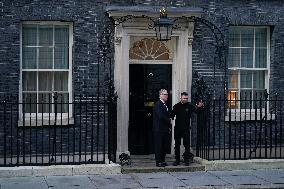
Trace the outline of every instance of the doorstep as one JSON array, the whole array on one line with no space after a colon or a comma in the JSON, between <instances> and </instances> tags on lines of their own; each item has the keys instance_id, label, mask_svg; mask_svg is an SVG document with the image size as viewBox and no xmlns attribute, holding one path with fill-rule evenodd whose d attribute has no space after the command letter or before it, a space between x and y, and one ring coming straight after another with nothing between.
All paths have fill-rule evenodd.
<instances>
[{"instance_id":1,"label":"doorstep","mask_svg":"<svg viewBox=\"0 0 284 189\"><path fill-rule=\"evenodd\" d=\"M174 166L158 167L154 166L144 167L132 167L126 166L128 167L123 166L121 169L121 171L123 174L134 173L143 173L160 172L188 172L201 171L205 171L205 166L195 163L193 163L188 166L178 165L180 166Z\"/></svg>"},{"instance_id":2,"label":"doorstep","mask_svg":"<svg viewBox=\"0 0 284 189\"><path fill-rule=\"evenodd\" d=\"M167 161L168 166L164 167L156 167L155 163L155 159L153 154L149 154L151 155L132 155L131 158L131 165L125 165L121 167L121 171L123 174L134 173L140 173L161 172L188 172L201 171L205 171L205 166L195 162L190 164L189 166L185 166L182 161L181 164L177 166L172 166L173 162L174 162L174 158L173 156L168 154L166 158L166 163Z\"/></svg>"}]
</instances>

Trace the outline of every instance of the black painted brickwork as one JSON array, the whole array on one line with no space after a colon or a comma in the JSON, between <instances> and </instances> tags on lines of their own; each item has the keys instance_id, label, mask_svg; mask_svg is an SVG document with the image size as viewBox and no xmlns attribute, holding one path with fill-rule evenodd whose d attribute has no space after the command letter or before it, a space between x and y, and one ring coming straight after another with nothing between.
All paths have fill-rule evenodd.
<instances>
[{"instance_id":1,"label":"black painted brickwork","mask_svg":"<svg viewBox=\"0 0 284 189\"><path fill-rule=\"evenodd\" d=\"M204 18L209 20L217 26L223 33L225 37L225 43L228 44L228 32L229 26L239 26L243 25L252 26L270 26L271 30L270 57L270 68L269 91L273 99L274 94L278 93L278 97L283 97L284 91L284 74L282 70L284 69L284 56L282 52L284 47L283 33L284 31L283 22L284 16L283 12L284 8L283 2L279 1L240 1L208 1L204 5L199 4L198 7L204 8L205 12ZM209 67L213 70L214 57L217 56L214 54L215 48L214 49L215 42L212 33L202 25L197 25L195 32L195 37L193 43L193 70L197 71L205 80L212 90L216 90L216 99L223 98L223 92L224 70L221 65L221 70L217 65L216 70L216 84L212 83L212 74L205 73L200 67L205 66ZM194 123L193 126L192 143L195 144L197 135L195 125ZM228 144L222 137L220 141L214 141L217 143L221 143L221 147L224 143ZM227 132L221 126L221 133ZM248 137L251 131L247 130L246 138ZM215 132L216 136L215 139L219 138ZM238 125L240 123L234 123L234 125ZM275 138L275 135L273 135L273 142ZM214 144L211 140L212 146Z\"/></svg>"},{"instance_id":2,"label":"black painted brickwork","mask_svg":"<svg viewBox=\"0 0 284 189\"><path fill-rule=\"evenodd\" d=\"M41 20L48 21L62 21L73 22L74 26L73 67L73 89L75 93L87 92L96 94L97 83L95 78L97 74L96 64L98 63L96 52L98 47L98 37L101 33L101 29L107 18L104 10L106 5L114 4L123 6L130 5L183 7L187 6L200 7L204 9L204 13L203 17L209 20L218 26L225 35L225 40L227 43L228 30L228 26L233 25L266 25L271 26L271 50L270 79L269 81L270 91L277 90L282 95L284 91L284 56L283 52L284 48L284 8L282 0L252 0L248 1L242 0L212 1L208 0L199 0L153 1L147 0L143 1L139 0L109 1L65 0L58 1L20 0L0 0L0 29L1 33L0 38L0 93L17 95L19 93L20 49L20 25L21 21ZM193 45L193 71L197 71L208 83L212 78L212 74L205 74L204 70L200 69L200 64L212 68L214 60L214 42L212 33L201 25L196 25L195 38ZM217 80L224 81L222 67L217 69ZM102 81L104 77L104 71L100 71Z\"/></svg>"}]
</instances>

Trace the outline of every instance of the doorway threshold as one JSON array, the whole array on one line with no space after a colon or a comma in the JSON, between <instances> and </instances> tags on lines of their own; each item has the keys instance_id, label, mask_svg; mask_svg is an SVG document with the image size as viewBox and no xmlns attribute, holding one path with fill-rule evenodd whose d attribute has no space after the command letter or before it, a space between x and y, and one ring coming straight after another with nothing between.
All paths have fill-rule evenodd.
<instances>
[{"instance_id":1,"label":"doorway threshold","mask_svg":"<svg viewBox=\"0 0 284 189\"><path fill-rule=\"evenodd\" d=\"M178 166L174 166L172 165L174 161L175 160L173 155L168 154L166 157L166 161L168 165L169 166L163 167L156 167L155 161L154 154L149 154L151 155L131 155L131 165L125 165L121 167L121 171L123 174L134 173L141 173L162 172L188 172L201 171L205 171L205 166L200 164L196 162L191 163L189 166L185 166L183 162Z\"/></svg>"}]
</instances>

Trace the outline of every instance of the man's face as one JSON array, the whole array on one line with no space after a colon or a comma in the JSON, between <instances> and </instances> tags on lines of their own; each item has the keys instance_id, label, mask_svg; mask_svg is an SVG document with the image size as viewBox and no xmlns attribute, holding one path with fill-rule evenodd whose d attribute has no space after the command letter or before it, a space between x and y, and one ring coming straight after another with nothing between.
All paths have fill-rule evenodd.
<instances>
[{"instance_id":1,"label":"man's face","mask_svg":"<svg viewBox=\"0 0 284 189\"><path fill-rule=\"evenodd\" d=\"M163 91L160 95L160 99L164 101L165 102L166 102L168 98L168 94L167 91Z\"/></svg>"},{"instance_id":2,"label":"man's face","mask_svg":"<svg viewBox=\"0 0 284 189\"><path fill-rule=\"evenodd\" d=\"M181 98L181 103L183 103L183 104L188 102L188 95L182 95Z\"/></svg>"}]
</instances>

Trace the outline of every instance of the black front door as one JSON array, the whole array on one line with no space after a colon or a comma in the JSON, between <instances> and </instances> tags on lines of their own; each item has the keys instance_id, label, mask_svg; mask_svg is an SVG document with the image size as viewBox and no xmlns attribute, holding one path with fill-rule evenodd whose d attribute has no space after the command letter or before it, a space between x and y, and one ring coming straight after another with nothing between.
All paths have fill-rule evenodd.
<instances>
[{"instance_id":1,"label":"black front door","mask_svg":"<svg viewBox=\"0 0 284 189\"><path fill-rule=\"evenodd\" d=\"M169 98L167 103L168 107L171 107L172 71L171 65L161 64L150 65L146 64L130 64L130 73L129 75L130 87L129 103L130 101L129 120L129 149L131 154L149 154L154 153L153 144L152 130L153 120L153 108L154 104L159 98L159 90L163 88L168 90ZM169 143L169 153L170 151L170 141Z\"/></svg>"}]
</instances>

